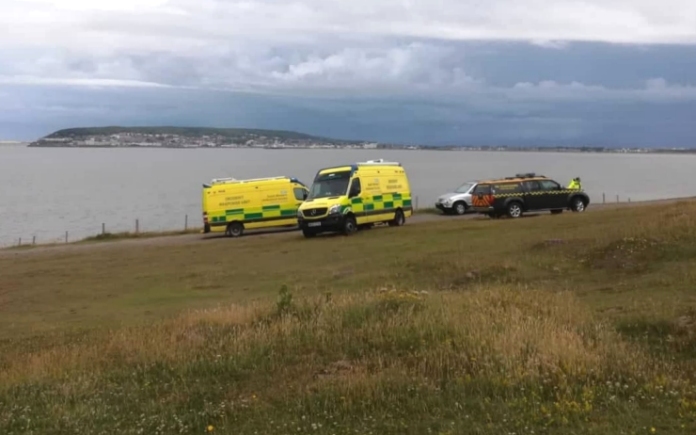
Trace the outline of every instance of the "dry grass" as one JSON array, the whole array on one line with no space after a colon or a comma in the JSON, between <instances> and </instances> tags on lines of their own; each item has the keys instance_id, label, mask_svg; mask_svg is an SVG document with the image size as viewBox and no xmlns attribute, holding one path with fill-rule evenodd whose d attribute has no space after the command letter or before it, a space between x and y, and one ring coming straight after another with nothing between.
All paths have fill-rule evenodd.
<instances>
[{"instance_id":1,"label":"dry grass","mask_svg":"<svg viewBox=\"0 0 696 435\"><path fill-rule=\"evenodd\" d=\"M696 431L696 295L696 206L690 202L664 207L646 207L569 216L547 216L511 221L460 221L363 232L351 238L332 237L309 240L291 236L216 241L188 246L133 248L127 246L54 257L47 253L13 258L0 279L0 325L12 328L0 348L0 433L200 433L212 425L216 432L234 434L299 433L344 434L548 433L599 434L688 433ZM89 303L90 307L67 314L67 309Z\"/></svg>"},{"instance_id":2,"label":"dry grass","mask_svg":"<svg viewBox=\"0 0 696 435\"><path fill-rule=\"evenodd\" d=\"M99 433L105 421L117 416L123 433L196 433L211 425L226 433L272 433L310 429L317 433L347 433L357 429L374 433L418 433L442 424L453 430L468 427L484 433L505 433L531 427L541 431L573 426L575 433L591 433L586 421L597 419L613 430L637 429L644 416L665 428L678 429L696 419L692 373L681 371L669 360L652 356L638 345L624 340L613 327L596 318L572 293L484 287L465 294L448 292L432 294L389 291L291 301L286 293L276 304L237 306L192 312L150 328L119 330L82 342L8 358L0 380L0 401L5 407L5 434L19 433L30 426L40 433L66 432ZM197 406L181 407L192 400ZM508 418L486 418L498 414Z\"/></svg>"}]
</instances>

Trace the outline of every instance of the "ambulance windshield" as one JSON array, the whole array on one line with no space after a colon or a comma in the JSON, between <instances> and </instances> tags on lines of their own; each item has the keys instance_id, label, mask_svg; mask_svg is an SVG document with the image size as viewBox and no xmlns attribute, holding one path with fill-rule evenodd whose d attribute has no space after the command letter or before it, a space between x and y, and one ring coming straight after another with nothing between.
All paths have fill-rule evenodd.
<instances>
[{"instance_id":1,"label":"ambulance windshield","mask_svg":"<svg viewBox=\"0 0 696 435\"><path fill-rule=\"evenodd\" d=\"M317 176L313 184L309 195L307 199L312 199L332 197L346 195L350 179L350 171L344 171L340 172L336 172L323 174Z\"/></svg>"}]
</instances>

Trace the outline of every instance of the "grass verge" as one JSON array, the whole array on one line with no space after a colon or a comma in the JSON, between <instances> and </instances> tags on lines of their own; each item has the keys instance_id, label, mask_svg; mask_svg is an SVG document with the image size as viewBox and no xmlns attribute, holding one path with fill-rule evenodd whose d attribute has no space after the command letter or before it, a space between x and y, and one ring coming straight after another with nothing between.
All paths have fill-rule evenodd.
<instances>
[{"instance_id":1,"label":"grass verge","mask_svg":"<svg viewBox=\"0 0 696 435\"><path fill-rule=\"evenodd\" d=\"M323 237L306 241L298 234L200 242L179 246L115 246L111 249L53 255L48 251L24 257L0 258L0 434L129 433L256 433L493 434L522 433L605 434L694 433L696 429L696 292L696 204L686 202L665 206L636 207L578 215L544 216L515 220L460 220L364 231L352 237Z\"/></svg>"},{"instance_id":2,"label":"grass verge","mask_svg":"<svg viewBox=\"0 0 696 435\"><path fill-rule=\"evenodd\" d=\"M80 244L135 239L141 239L176 236L191 234L197 234L203 232L202 228L192 228L187 230L152 231L140 232L131 232L127 231L114 233L108 232L86 237L79 240L66 243L61 243L57 242L51 243L39 243L41 244L26 243L10 246L0 248L0 250L6 249L8 250L40 248ZM414 214L442 214L442 212L434 208L423 208L414 211Z\"/></svg>"}]
</instances>

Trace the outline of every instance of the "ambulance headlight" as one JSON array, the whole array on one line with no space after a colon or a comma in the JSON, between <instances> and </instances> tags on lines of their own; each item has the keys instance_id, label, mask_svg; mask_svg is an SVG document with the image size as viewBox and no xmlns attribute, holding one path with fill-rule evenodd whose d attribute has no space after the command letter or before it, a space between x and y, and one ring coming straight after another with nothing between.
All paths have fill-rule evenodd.
<instances>
[{"instance_id":1,"label":"ambulance headlight","mask_svg":"<svg viewBox=\"0 0 696 435\"><path fill-rule=\"evenodd\" d=\"M340 205L335 205L329 208L329 214L336 214L340 213L341 207Z\"/></svg>"}]
</instances>

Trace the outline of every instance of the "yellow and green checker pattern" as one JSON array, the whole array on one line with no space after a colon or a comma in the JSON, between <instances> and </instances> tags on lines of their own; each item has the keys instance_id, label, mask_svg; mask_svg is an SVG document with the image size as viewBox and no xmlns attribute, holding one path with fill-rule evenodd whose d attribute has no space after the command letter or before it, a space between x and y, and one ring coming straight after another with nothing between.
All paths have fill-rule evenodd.
<instances>
[{"instance_id":1,"label":"yellow and green checker pattern","mask_svg":"<svg viewBox=\"0 0 696 435\"><path fill-rule=\"evenodd\" d=\"M402 194L400 193L390 193L372 196L370 199L359 197L352 198L350 205L351 209L355 215L369 215L386 213L400 208L405 211L412 211L412 205L411 192Z\"/></svg>"},{"instance_id":2,"label":"yellow and green checker pattern","mask_svg":"<svg viewBox=\"0 0 696 435\"><path fill-rule=\"evenodd\" d=\"M268 222L296 218L298 206L290 205L269 205L261 207L255 207L231 209L218 212L211 213L209 217L211 226L220 226L235 221L243 223L252 222Z\"/></svg>"}]
</instances>

